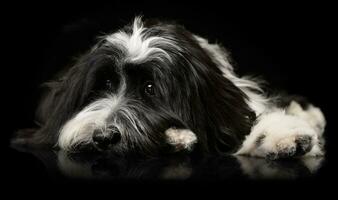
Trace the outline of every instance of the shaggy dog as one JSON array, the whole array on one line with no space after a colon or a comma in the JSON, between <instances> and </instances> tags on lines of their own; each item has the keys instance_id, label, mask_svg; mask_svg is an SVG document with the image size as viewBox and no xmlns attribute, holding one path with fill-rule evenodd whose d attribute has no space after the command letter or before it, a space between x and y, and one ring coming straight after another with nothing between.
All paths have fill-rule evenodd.
<instances>
[{"instance_id":1,"label":"shaggy dog","mask_svg":"<svg viewBox=\"0 0 338 200\"><path fill-rule=\"evenodd\" d=\"M64 71L54 80L44 84L46 91L37 111L37 119L40 129L33 133L19 134L13 139L13 143L35 147L57 147L69 152L90 151L110 152L119 154L134 153L155 156L162 153L198 151L220 155L225 153L263 157L273 159L304 156L323 156L323 135L325 120L321 110L299 98L280 96L268 98L257 81L248 77L239 77L235 74L227 51L218 44L210 44L207 40L188 31L181 26L169 23L144 21L138 16L134 22L118 31L99 38L98 43L79 59L75 65Z\"/></svg>"}]
</instances>

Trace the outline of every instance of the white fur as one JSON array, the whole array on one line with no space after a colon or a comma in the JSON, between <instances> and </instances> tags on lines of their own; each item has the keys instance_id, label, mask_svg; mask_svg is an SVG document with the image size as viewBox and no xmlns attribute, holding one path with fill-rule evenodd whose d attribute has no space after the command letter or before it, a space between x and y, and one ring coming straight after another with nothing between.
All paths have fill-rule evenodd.
<instances>
[{"instance_id":1,"label":"white fur","mask_svg":"<svg viewBox=\"0 0 338 200\"><path fill-rule=\"evenodd\" d=\"M249 155L253 156L264 157L271 153L279 154L278 152L288 149L296 149L296 141L297 137L302 136L310 136L312 140L312 150L305 156L318 156L323 155L323 153L319 146L319 134L308 122L301 118L297 116L288 115L284 110L275 110L259 117L257 124L253 127L251 133L247 136L240 149L236 153L236 155ZM264 136L262 144L258 145L257 142L258 138Z\"/></svg>"},{"instance_id":2,"label":"white fur","mask_svg":"<svg viewBox=\"0 0 338 200\"><path fill-rule=\"evenodd\" d=\"M302 135L307 135L311 137L313 148L304 156L313 156L324 155L320 147L319 140L323 133L326 122L324 116L318 107L310 106L308 110L303 110L298 103L292 102L286 110L277 109L272 104L270 99L266 97L257 80L249 77L238 77L230 63L228 53L219 44L211 44L203 38L195 36L200 45L212 58L222 72L225 77L231 81L248 96L247 102L249 106L255 113L258 118L250 133L246 138L241 147L235 154L243 154L263 157L270 153L278 152L282 148L295 148L295 138ZM171 61L170 55L163 48L174 48L178 54L180 49L176 41L168 36L159 37L155 36L150 37L146 36L147 30L142 23L141 18L136 18L133 25L131 34L122 31L106 36L107 45L113 45L120 48L125 55L125 62L130 62L141 63L152 59L167 60ZM78 144L91 142L94 129L106 129L106 120L122 100L123 95L120 93L116 96L110 96L99 100L89 105L67 122L61 130L58 142L59 146L64 149L69 149ZM190 150L197 141L196 135L191 130L170 128L165 133L168 139L168 143L174 145L179 151L181 148ZM129 120L136 130L143 129L139 133L147 131L136 122L137 116L129 110L121 107L121 111ZM263 135L265 136L262 145L257 145L257 139ZM119 127L123 131L123 127Z\"/></svg>"},{"instance_id":3,"label":"white fur","mask_svg":"<svg viewBox=\"0 0 338 200\"><path fill-rule=\"evenodd\" d=\"M95 129L101 129L104 134L107 128L106 120L109 116L114 110L121 101L122 97L120 96L109 96L109 94L106 98L100 99L92 103L86 107L77 114L70 120L65 124L61 130L58 141L58 144L61 149L67 150L71 150L75 147L80 144L87 144L92 142L92 135Z\"/></svg>"},{"instance_id":4,"label":"white fur","mask_svg":"<svg viewBox=\"0 0 338 200\"><path fill-rule=\"evenodd\" d=\"M246 138L241 147L235 154L238 155L247 155L264 157L269 153L277 153L280 149L287 148L295 148L296 143L295 142L296 137L302 135L309 135L312 139L312 150L303 156L316 156L323 155L323 152L319 144L319 139L322 135L326 124L324 116L319 108L317 108L311 105L307 110L303 110L299 104L295 102L292 102L285 111L277 109L271 102L272 99L267 98L264 94L259 84L259 81L248 77L239 77L235 74L232 66L229 61L229 57L228 52L218 44L211 44L205 39L195 35L195 39L198 41L202 48L206 50L223 73L224 76L231 81L248 96L247 102L249 106L256 114L258 118L256 124L252 129L250 134ZM264 133L265 137L262 144L258 147L256 143L258 138L262 136Z\"/></svg>"},{"instance_id":5,"label":"white fur","mask_svg":"<svg viewBox=\"0 0 338 200\"><path fill-rule=\"evenodd\" d=\"M298 102L292 101L286 110L286 113L292 115L299 117L308 122L310 126L312 126L315 130L318 135L318 136L322 136L326 123L325 117L324 116L320 109L311 105L305 110L301 109L303 108L297 103Z\"/></svg>"},{"instance_id":6,"label":"white fur","mask_svg":"<svg viewBox=\"0 0 338 200\"><path fill-rule=\"evenodd\" d=\"M270 153L277 153L282 150L296 148L296 142L297 136L307 135L311 137L314 145L318 142L318 136L314 129L304 120L298 117L294 116L288 115L282 110L277 110L270 113L264 114L258 119L258 123L254 126L251 132L247 137L243 143L242 148L235 154L240 155L248 155L255 156L264 157ZM263 143L258 146L257 143L257 139L264 135ZM317 152L319 156L322 152Z\"/></svg>"},{"instance_id":7,"label":"white fur","mask_svg":"<svg viewBox=\"0 0 338 200\"><path fill-rule=\"evenodd\" d=\"M166 59L171 61L170 55L164 50L161 48L164 46L172 48L179 48L175 43L174 39L167 37L167 38L154 36L150 37L145 37L145 33L147 29L144 27L140 17L136 17L134 21L133 26L132 35L122 31L107 36L106 39L109 43L113 44L121 48L126 54L125 62L132 62L141 63L153 59L159 59L161 60Z\"/></svg>"},{"instance_id":8,"label":"white fur","mask_svg":"<svg viewBox=\"0 0 338 200\"><path fill-rule=\"evenodd\" d=\"M132 110L128 108L133 105L130 103L129 107L121 106L119 108L119 113L121 113L127 120L128 118L129 123L133 126L134 130L136 130L137 131L132 134L130 133L126 131L125 132L124 124L122 124L118 122L117 123L115 118L115 126L117 126L122 134L122 136L124 136L128 138L132 138L132 137L137 140L140 137L134 137L134 135L133 134L136 133L140 135L142 135L148 132L148 131L141 122L140 124L138 118L137 114ZM123 102L126 103L128 102ZM142 145L141 141L140 142Z\"/></svg>"},{"instance_id":9,"label":"white fur","mask_svg":"<svg viewBox=\"0 0 338 200\"><path fill-rule=\"evenodd\" d=\"M247 102L250 108L255 111L257 116L265 111L269 104L269 99L263 95L263 91L259 85L259 81L249 77L238 77L235 73L232 65L230 64L228 52L224 48L217 44L211 44L205 39L201 37L195 35L195 37L203 49L207 51L222 72L225 77L230 80L240 89L248 96Z\"/></svg>"},{"instance_id":10,"label":"white fur","mask_svg":"<svg viewBox=\"0 0 338 200\"><path fill-rule=\"evenodd\" d=\"M195 134L190 130L186 129L180 129L170 128L164 132L167 138L167 142L175 147L176 151L182 150L183 149L190 150L192 149L194 144L197 143L197 138Z\"/></svg>"}]
</instances>

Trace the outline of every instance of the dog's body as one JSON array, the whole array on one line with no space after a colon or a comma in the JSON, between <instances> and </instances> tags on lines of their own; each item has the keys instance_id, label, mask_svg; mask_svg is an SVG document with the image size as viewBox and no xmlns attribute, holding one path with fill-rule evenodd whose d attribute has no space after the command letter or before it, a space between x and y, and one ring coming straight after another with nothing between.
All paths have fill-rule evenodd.
<instances>
[{"instance_id":1,"label":"dog's body","mask_svg":"<svg viewBox=\"0 0 338 200\"><path fill-rule=\"evenodd\" d=\"M189 32L182 27L174 24L158 23L151 24L143 23L140 18L136 18L133 24L103 38L85 55L78 60L77 64L66 71L56 80L45 84L48 90L41 103L37 113L37 120L42 128L34 134L19 135L12 142L26 144L56 146L68 151L95 150L119 153L134 152L150 155L157 155L162 152L198 149L204 152L215 153L230 153L263 157L276 158L299 156L323 156L323 133L325 125L325 119L320 109L292 98L287 99L283 97L267 98L257 81L246 77L238 77L234 72L227 52L223 48Z\"/></svg>"}]
</instances>

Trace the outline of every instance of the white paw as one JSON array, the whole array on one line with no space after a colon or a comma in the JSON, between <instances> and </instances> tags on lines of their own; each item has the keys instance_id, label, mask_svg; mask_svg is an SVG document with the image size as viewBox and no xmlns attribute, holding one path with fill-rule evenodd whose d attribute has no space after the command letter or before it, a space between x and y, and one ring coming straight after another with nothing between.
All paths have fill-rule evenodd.
<instances>
[{"instance_id":1,"label":"white paw","mask_svg":"<svg viewBox=\"0 0 338 200\"><path fill-rule=\"evenodd\" d=\"M265 157L271 159L285 158L289 157L304 156L317 156L324 155L319 145L318 135L313 127L303 119L296 116L287 115L282 111L272 113L266 114L260 118L258 124L254 126L250 135L245 140L242 146L236 154L239 155L248 155L261 157Z\"/></svg>"},{"instance_id":2,"label":"white paw","mask_svg":"<svg viewBox=\"0 0 338 200\"><path fill-rule=\"evenodd\" d=\"M197 143L197 138L195 134L190 130L186 129L180 129L170 128L165 131L165 134L167 138L167 142L174 147L175 151L187 150L190 151L192 150L195 143Z\"/></svg>"},{"instance_id":3,"label":"white paw","mask_svg":"<svg viewBox=\"0 0 338 200\"><path fill-rule=\"evenodd\" d=\"M292 101L286 110L287 115L291 115L299 117L309 123L309 125L313 127L318 135L321 136L322 136L323 133L325 128L326 122L325 118L322 112L319 108L312 105L309 105L307 109L303 109L300 105L300 104L294 101Z\"/></svg>"}]
</instances>

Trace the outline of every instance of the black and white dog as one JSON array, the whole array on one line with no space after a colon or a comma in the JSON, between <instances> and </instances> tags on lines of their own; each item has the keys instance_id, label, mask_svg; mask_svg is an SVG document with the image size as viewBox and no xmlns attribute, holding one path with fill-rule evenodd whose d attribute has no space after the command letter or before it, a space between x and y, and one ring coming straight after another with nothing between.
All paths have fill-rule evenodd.
<instances>
[{"instance_id":1,"label":"black and white dog","mask_svg":"<svg viewBox=\"0 0 338 200\"><path fill-rule=\"evenodd\" d=\"M97 44L78 60L76 64L62 73L54 80L45 84L47 90L37 111L37 121L41 128L32 134L22 134L15 137L13 143L34 146L54 146L70 152L89 150L123 154L131 152L154 156L168 152L190 151L197 149L202 152L223 154L227 153L271 158L272 159L301 156L323 156L323 133L326 122L320 109L296 99L281 97L266 97L258 82L248 77L239 77L235 74L227 51L218 44L211 44L205 39L191 33L181 26L174 24L158 22L143 22L140 17L136 17L133 23L114 33L101 37Z\"/></svg>"}]
</instances>

